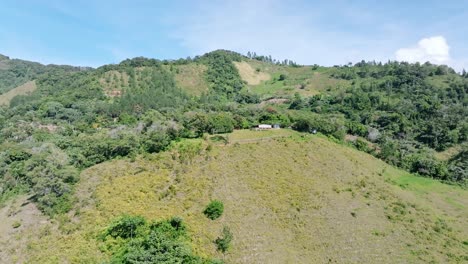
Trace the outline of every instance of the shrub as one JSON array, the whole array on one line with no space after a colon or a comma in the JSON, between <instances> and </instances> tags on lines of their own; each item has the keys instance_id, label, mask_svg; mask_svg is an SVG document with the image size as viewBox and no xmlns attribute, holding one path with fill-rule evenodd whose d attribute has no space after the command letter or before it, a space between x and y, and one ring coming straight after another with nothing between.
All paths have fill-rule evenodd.
<instances>
[{"instance_id":1,"label":"shrub","mask_svg":"<svg viewBox=\"0 0 468 264\"><path fill-rule=\"evenodd\" d=\"M368 144L363 140L359 138L358 137L354 143L354 146L359 150L361 151L368 152L370 151Z\"/></svg>"},{"instance_id":2,"label":"shrub","mask_svg":"<svg viewBox=\"0 0 468 264\"><path fill-rule=\"evenodd\" d=\"M222 252L223 253L224 253L229 249L231 241L232 241L233 235L229 228L226 226L224 226L223 229L222 233L222 237L219 237L214 241L217 247L217 250Z\"/></svg>"},{"instance_id":3,"label":"shrub","mask_svg":"<svg viewBox=\"0 0 468 264\"><path fill-rule=\"evenodd\" d=\"M130 238L136 236L137 232L137 228L146 224L146 222L144 218L140 216L131 216L125 215L113 222L107 229L105 233L106 237L108 235L115 238L117 237L126 238Z\"/></svg>"},{"instance_id":4,"label":"shrub","mask_svg":"<svg viewBox=\"0 0 468 264\"><path fill-rule=\"evenodd\" d=\"M229 114L225 113L217 113L213 114L210 114L208 120L208 130L211 134L222 133L228 133L232 132L234 128L235 120Z\"/></svg>"},{"instance_id":5,"label":"shrub","mask_svg":"<svg viewBox=\"0 0 468 264\"><path fill-rule=\"evenodd\" d=\"M119 237L124 239L121 248L112 248L112 259L111 263L190 263L194 264L217 263L221 262L209 259L205 259L194 254L190 246L189 240L183 220L178 217L154 222L149 225L145 224L145 219L140 216L124 216L113 223L108 231ZM139 229L136 235L128 236L129 232L135 229ZM106 241L109 237L104 238ZM111 239L109 242L113 243Z\"/></svg>"},{"instance_id":6,"label":"shrub","mask_svg":"<svg viewBox=\"0 0 468 264\"><path fill-rule=\"evenodd\" d=\"M149 153L156 153L165 150L170 144L171 139L169 135L167 133L159 132L154 131L154 132L147 133L149 134L143 139L143 144L142 144L145 151Z\"/></svg>"},{"instance_id":7,"label":"shrub","mask_svg":"<svg viewBox=\"0 0 468 264\"><path fill-rule=\"evenodd\" d=\"M218 200L215 200L211 201L204 211L204 213L209 219L214 220L220 217L222 214L224 210L224 206L222 202Z\"/></svg>"},{"instance_id":8,"label":"shrub","mask_svg":"<svg viewBox=\"0 0 468 264\"><path fill-rule=\"evenodd\" d=\"M297 118L296 122L293 125L293 129L302 132L307 132L311 133L312 131L316 130L326 135L330 135L334 137L339 140L343 140L345 135L345 129L344 122L343 118L339 116L329 115L324 116L316 115L310 115Z\"/></svg>"},{"instance_id":9,"label":"shrub","mask_svg":"<svg viewBox=\"0 0 468 264\"><path fill-rule=\"evenodd\" d=\"M463 183L468 183L468 168L468 145L464 145L462 150L461 152L450 159L448 164L449 176L449 180L457 181Z\"/></svg>"}]
</instances>

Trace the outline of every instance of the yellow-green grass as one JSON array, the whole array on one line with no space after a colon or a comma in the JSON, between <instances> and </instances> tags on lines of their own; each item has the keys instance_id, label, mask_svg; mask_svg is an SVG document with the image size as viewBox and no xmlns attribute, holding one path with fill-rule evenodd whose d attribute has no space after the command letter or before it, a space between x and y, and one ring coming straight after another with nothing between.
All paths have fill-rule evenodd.
<instances>
[{"instance_id":1,"label":"yellow-green grass","mask_svg":"<svg viewBox=\"0 0 468 264\"><path fill-rule=\"evenodd\" d=\"M9 105L11 100L16 96L19 95L26 95L32 93L37 87L35 81L30 81L13 89L5 93L0 95L0 105Z\"/></svg>"},{"instance_id":2,"label":"yellow-green grass","mask_svg":"<svg viewBox=\"0 0 468 264\"><path fill-rule=\"evenodd\" d=\"M432 76L427 78L428 83L436 87L446 89L450 87L449 84L450 83L449 79L454 77L451 75L435 75L437 76Z\"/></svg>"},{"instance_id":3,"label":"yellow-green grass","mask_svg":"<svg viewBox=\"0 0 468 264\"><path fill-rule=\"evenodd\" d=\"M291 136L298 134L289 129L271 129L269 130L236 130L232 133L227 134L228 140L229 138L229 143L233 144L234 143L238 143L254 141L274 139L274 138Z\"/></svg>"},{"instance_id":4,"label":"yellow-green grass","mask_svg":"<svg viewBox=\"0 0 468 264\"><path fill-rule=\"evenodd\" d=\"M203 93L209 91L209 87L206 81L205 76L206 66L201 64L191 63L192 64L174 66L175 78L176 84L190 95L199 96Z\"/></svg>"},{"instance_id":5,"label":"yellow-green grass","mask_svg":"<svg viewBox=\"0 0 468 264\"><path fill-rule=\"evenodd\" d=\"M41 213L26 195L20 195L14 200L10 200L5 204L0 205L0 263L23 263L28 257L26 244L34 237L37 235L36 231L44 227L47 222L47 217L41 214Z\"/></svg>"},{"instance_id":6,"label":"yellow-green grass","mask_svg":"<svg viewBox=\"0 0 468 264\"><path fill-rule=\"evenodd\" d=\"M238 70L240 75L243 80L247 82L247 84L252 85L257 85L261 83L262 81L266 81L270 79L272 77L267 73L263 72L258 68L254 69L250 64L245 61L240 61L242 62L234 62L235 65Z\"/></svg>"},{"instance_id":7,"label":"yellow-green grass","mask_svg":"<svg viewBox=\"0 0 468 264\"><path fill-rule=\"evenodd\" d=\"M467 215L468 192L461 188L418 177L392 167L369 155L330 141L325 137L299 133L284 129L265 131L237 131L227 136L235 144L217 145L208 140L202 142L204 150L192 160L179 161L176 148L164 153L139 158L135 161L116 160L95 166L84 171L76 192L78 204L70 215L58 221L59 229L42 232L28 243L29 263L100 263L109 259L108 245L96 238L114 218L124 214L139 214L150 220L181 216L188 225L194 250L200 255L221 258L230 263L441 263L466 261ZM224 225L229 226L234 234L231 250L225 255L216 252L213 240L219 236ZM213 199L223 200L225 208L223 216L214 222L203 215L203 208ZM236 143L250 141L244 144Z\"/></svg>"},{"instance_id":8,"label":"yellow-green grass","mask_svg":"<svg viewBox=\"0 0 468 264\"><path fill-rule=\"evenodd\" d=\"M330 74L335 69L331 68L325 68L323 67L315 69L311 66L296 67L275 65L273 65L252 60L243 63L249 64L252 69L259 70L259 73L264 73L272 76L267 80L265 80L258 84L248 86L249 90L264 97L287 97L298 93L304 96L311 96L329 90L333 90L342 89L350 85L350 81L336 79L331 77ZM277 80L281 74L285 75L286 79L282 81Z\"/></svg>"}]
</instances>

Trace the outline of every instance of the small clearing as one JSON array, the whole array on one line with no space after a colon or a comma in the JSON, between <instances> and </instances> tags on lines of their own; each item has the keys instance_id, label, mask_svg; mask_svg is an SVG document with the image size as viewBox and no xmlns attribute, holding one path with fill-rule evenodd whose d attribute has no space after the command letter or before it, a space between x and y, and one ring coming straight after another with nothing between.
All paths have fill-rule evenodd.
<instances>
[{"instance_id":1,"label":"small clearing","mask_svg":"<svg viewBox=\"0 0 468 264\"><path fill-rule=\"evenodd\" d=\"M240 75L242 79L248 83L250 85L257 85L261 83L262 81L266 81L270 79L271 76L267 73L259 71L257 71L248 63L244 61L240 62L234 62L235 65L238 70Z\"/></svg>"},{"instance_id":2,"label":"small clearing","mask_svg":"<svg viewBox=\"0 0 468 264\"><path fill-rule=\"evenodd\" d=\"M209 87L204 77L207 66L200 64L189 64L185 65L178 65L175 71L175 80L178 86L185 90L188 94L198 96L205 92L209 91Z\"/></svg>"},{"instance_id":3,"label":"small clearing","mask_svg":"<svg viewBox=\"0 0 468 264\"><path fill-rule=\"evenodd\" d=\"M16 96L19 95L26 95L32 93L35 89L36 91L37 87L35 81L30 81L13 89L5 93L0 95L0 105L9 105L11 100Z\"/></svg>"}]
</instances>

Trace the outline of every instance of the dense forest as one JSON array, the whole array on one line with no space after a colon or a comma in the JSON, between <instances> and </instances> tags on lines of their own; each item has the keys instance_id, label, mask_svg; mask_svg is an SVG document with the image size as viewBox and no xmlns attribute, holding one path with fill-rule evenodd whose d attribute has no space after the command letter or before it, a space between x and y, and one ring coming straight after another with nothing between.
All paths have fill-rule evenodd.
<instances>
[{"instance_id":1,"label":"dense forest","mask_svg":"<svg viewBox=\"0 0 468 264\"><path fill-rule=\"evenodd\" d=\"M0 202L22 193L34 194L34 201L45 214L52 216L66 212L72 207L74 186L78 180L81 170L114 158L125 157L132 159L141 154L161 152L182 138L200 138L206 133L215 134L231 132L235 129L247 129L262 123L277 124L307 133L318 132L344 144L349 144L408 171L449 183L466 186L468 178L468 74L459 74L449 67L429 64L412 64L390 61L386 63L366 62L328 68L329 78L335 80L345 80L350 84L344 87L331 87L320 93L309 96L291 93L286 104L262 104L271 99L253 92L241 77L233 63L252 60L285 68L302 68L311 75L327 68L316 66L302 66L290 61L279 62L268 57L249 53L247 57L230 51L219 50L192 58L173 60L161 60L142 58L129 59L115 65L106 65L95 69L64 66L45 65L0 57L0 94L30 80L36 80L38 87L32 94L15 96L8 106L0 107ZM176 83L175 77L181 65L202 65L207 68L203 76L210 89L199 96L190 95ZM169 221L146 226L146 235L151 236L163 227L174 233L175 224ZM445 160L436 158L436 153L455 147L458 153ZM274 81L287 82L292 76L282 72ZM137 256L122 254L121 258L137 258ZM185 258L196 258L178 251Z\"/></svg>"}]
</instances>

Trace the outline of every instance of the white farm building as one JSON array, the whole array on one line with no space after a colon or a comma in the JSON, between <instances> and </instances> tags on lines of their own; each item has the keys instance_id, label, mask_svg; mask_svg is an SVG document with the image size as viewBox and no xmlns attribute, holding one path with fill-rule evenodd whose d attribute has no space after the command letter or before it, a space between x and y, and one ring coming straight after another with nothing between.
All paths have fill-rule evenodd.
<instances>
[{"instance_id":1,"label":"white farm building","mask_svg":"<svg viewBox=\"0 0 468 264\"><path fill-rule=\"evenodd\" d=\"M268 124L260 124L257 126L253 127L253 129L258 130L267 130L276 129L280 129L280 125L278 124L272 124L274 125Z\"/></svg>"}]
</instances>

